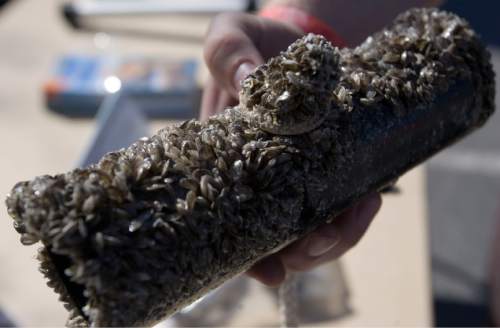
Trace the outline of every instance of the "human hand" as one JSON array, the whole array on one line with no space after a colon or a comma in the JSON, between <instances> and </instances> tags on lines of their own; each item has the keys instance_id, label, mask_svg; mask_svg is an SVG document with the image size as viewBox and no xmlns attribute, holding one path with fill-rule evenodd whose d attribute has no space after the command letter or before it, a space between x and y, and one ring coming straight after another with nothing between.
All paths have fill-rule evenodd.
<instances>
[{"instance_id":1,"label":"human hand","mask_svg":"<svg viewBox=\"0 0 500 328\"><path fill-rule=\"evenodd\" d=\"M204 119L223 110L225 107L237 104L240 81L246 77L256 66L262 64L267 59L276 55L304 33L294 26L252 15L242 14L224 14L217 17L213 22L207 35L204 51L205 59L211 74L203 95L200 118ZM255 265L248 271L248 275L270 286L279 285L284 279L287 271L305 271L341 256L358 242L364 234L381 205L381 199L379 194L375 193L363 199L357 204L336 218L333 223L325 224L303 238L295 242L279 252L265 258Z\"/></svg>"},{"instance_id":2,"label":"human hand","mask_svg":"<svg viewBox=\"0 0 500 328\"><path fill-rule=\"evenodd\" d=\"M302 32L296 27L249 14L221 14L214 19L207 34L204 49L205 60L211 74L204 89L200 113L200 119L204 120L210 116L220 112L226 107L238 104L238 93L240 89L240 82L259 65L263 64L265 60L278 54L294 41L302 36Z\"/></svg>"},{"instance_id":3,"label":"human hand","mask_svg":"<svg viewBox=\"0 0 500 328\"><path fill-rule=\"evenodd\" d=\"M335 218L332 223L325 223L309 234L288 246L282 250L265 258L253 266L247 273L250 276L269 286L276 286L280 284L284 281L287 271L298 272L310 270L320 265L336 259L340 257L357 244L364 235L373 219L380 208L382 203L382 199L378 193L373 193L359 201L358 203Z\"/></svg>"}]
</instances>

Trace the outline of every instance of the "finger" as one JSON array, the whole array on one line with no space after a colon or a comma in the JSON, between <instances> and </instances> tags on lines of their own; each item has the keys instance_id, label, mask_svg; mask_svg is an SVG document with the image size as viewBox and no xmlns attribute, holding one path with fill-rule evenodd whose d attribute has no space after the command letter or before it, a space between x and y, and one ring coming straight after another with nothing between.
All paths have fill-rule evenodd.
<instances>
[{"instance_id":1,"label":"finger","mask_svg":"<svg viewBox=\"0 0 500 328\"><path fill-rule=\"evenodd\" d=\"M236 105L238 102L238 100L232 97L225 91L221 89L213 79L212 77L209 77L203 92L200 110L200 120L207 120L211 116L221 112L227 107Z\"/></svg>"},{"instance_id":2,"label":"finger","mask_svg":"<svg viewBox=\"0 0 500 328\"><path fill-rule=\"evenodd\" d=\"M366 232L376 214L377 214L382 204L382 199L379 193L373 193L365 198L356 205L356 213L350 213L351 217L341 217L336 224L340 231L341 237L341 241L336 249L342 250L343 247L346 251L356 245Z\"/></svg>"},{"instance_id":3,"label":"finger","mask_svg":"<svg viewBox=\"0 0 500 328\"><path fill-rule=\"evenodd\" d=\"M211 73L219 84L235 98L238 96L239 86L239 81L247 75L258 65L263 64L263 59L254 44L251 38L256 32L258 28L254 21L242 14L221 14L213 20L206 37L204 49L204 58Z\"/></svg>"},{"instance_id":4,"label":"finger","mask_svg":"<svg viewBox=\"0 0 500 328\"><path fill-rule=\"evenodd\" d=\"M232 97L237 98L241 80L245 78L256 66L262 64L264 59L274 56L302 35L302 31L295 27L253 15L243 14L223 14L218 16L213 20L206 37L204 52L205 60L210 71L217 81Z\"/></svg>"},{"instance_id":5,"label":"finger","mask_svg":"<svg viewBox=\"0 0 500 328\"><path fill-rule=\"evenodd\" d=\"M200 109L200 120L204 121L210 116L215 115L220 96L221 90L212 77L209 77L203 90L203 92Z\"/></svg>"},{"instance_id":6,"label":"finger","mask_svg":"<svg viewBox=\"0 0 500 328\"><path fill-rule=\"evenodd\" d=\"M339 222L336 224L340 234L341 234L341 238L339 242L322 254L318 256L309 258L301 269L301 271L305 271L336 259L342 256L359 242L366 232L379 209L381 205L381 198L377 193L375 197L362 201L355 208L339 218Z\"/></svg>"},{"instance_id":7,"label":"finger","mask_svg":"<svg viewBox=\"0 0 500 328\"><path fill-rule=\"evenodd\" d=\"M278 256L274 255L270 255L254 265L252 268L247 271L248 275L264 284L272 287L280 285L284 281L286 274L285 269Z\"/></svg>"},{"instance_id":8,"label":"finger","mask_svg":"<svg viewBox=\"0 0 500 328\"><path fill-rule=\"evenodd\" d=\"M322 257L323 254L336 246L340 241L341 236L338 228L333 223L323 225L307 236L284 249L280 253L281 261L287 270L296 271L306 271L314 267L318 259ZM321 250L321 254L318 255L319 250Z\"/></svg>"},{"instance_id":9,"label":"finger","mask_svg":"<svg viewBox=\"0 0 500 328\"><path fill-rule=\"evenodd\" d=\"M377 193L364 199L352 208L348 210L336 218L333 223L325 224L321 226L309 235L288 247L279 253L283 264L288 270L297 271L306 271L316 266L339 257L345 253L357 243L365 233L381 205L381 198Z\"/></svg>"},{"instance_id":10,"label":"finger","mask_svg":"<svg viewBox=\"0 0 500 328\"><path fill-rule=\"evenodd\" d=\"M224 111L224 109L230 106L234 106L238 104L238 99L233 97L227 92L223 90L220 95L216 107L216 113L219 113Z\"/></svg>"}]
</instances>

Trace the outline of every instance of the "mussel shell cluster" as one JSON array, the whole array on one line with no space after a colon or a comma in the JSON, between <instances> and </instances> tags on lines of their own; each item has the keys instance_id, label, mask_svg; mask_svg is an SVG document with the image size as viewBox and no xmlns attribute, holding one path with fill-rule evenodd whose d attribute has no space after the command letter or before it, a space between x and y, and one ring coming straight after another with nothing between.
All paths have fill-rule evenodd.
<instances>
[{"instance_id":1,"label":"mussel shell cluster","mask_svg":"<svg viewBox=\"0 0 500 328\"><path fill-rule=\"evenodd\" d=\"M259 68L244 81L241 104L203 122L192 120L160 130L154 137L141 139L126 149L105 155L97 165L53 176L43 176L15 185L6 201L9 213L24 245L42 242L40 256L42 271L71 312L70 325L123 326L150 325L181 308L233 276L245 270L261 258L297 239L327 220L355 199L344 200L339 192L357 184L343 175L357 150L356 140L369 134L370 120L377 120L381 111L394 122L413 111L424 110L462 80L473 86L475 117L469 126L482 124L494 109L494 81L488 53L465 21L452 14L431 9L414 9L399 16L391 26L369 38L357 48L340 50L333 47L321 36L309 35L295 42L286 51ZM85 306L78 306L65 278L82 287ZM69 263L63 270L64 280L51 260L60 256ZM358 186L360 196L378 185ZM354 121L363 116L363 128L353 129ZM389 181L377 181L381 185Z\"/></svg>"}]
</instances>

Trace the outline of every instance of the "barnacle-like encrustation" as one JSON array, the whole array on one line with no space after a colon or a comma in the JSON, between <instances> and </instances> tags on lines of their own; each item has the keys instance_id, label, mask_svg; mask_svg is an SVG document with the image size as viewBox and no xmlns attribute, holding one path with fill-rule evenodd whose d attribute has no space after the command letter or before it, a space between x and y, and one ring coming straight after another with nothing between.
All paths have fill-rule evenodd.
<instances>
[{"instance_id":1,"label":"barnacle-like encrustation","mask_svg":"<svg viewBox=\"0 0 500 328\"><path fill-rule=\"evenodd\" d=\"M452 14L431 9L414 9L400 15L392 25L370 37L357 48L337 50L320 36L308 35L292 44L286 51L259 68L244 81L240 104L202 122L191 120L162 130L152 137L140 140L126 149L107 154L96 165L53 176L42 176L15 186L6 201L9 213L24 244L28 245L41 241L41 270L71 312L70 325L119 326L150 325L181 308L266 256L311 231L368 193L378 189L449 144L483 124L494 110L494 79L488 53L465 21Z\"/></svg>"}]
</instances>

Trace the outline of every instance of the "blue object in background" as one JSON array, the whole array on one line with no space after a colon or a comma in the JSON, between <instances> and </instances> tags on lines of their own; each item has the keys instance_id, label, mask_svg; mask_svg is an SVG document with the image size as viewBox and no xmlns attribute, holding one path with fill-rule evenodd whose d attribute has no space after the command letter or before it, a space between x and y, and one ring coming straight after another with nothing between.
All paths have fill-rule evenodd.
<instances>
[{"instance_id":1,"label":"blue object in background","mask_svg":"<svg viewBox=\"0 0 500 328\"><path fill-rule=\"evenodd\" d=\"M196 76L198 65L195 60L170 61L140 56L117 57L109 56L75 55L66 55L59 59L54 70L54 76L45 84L44 89L46 102L49 109L61 114L73 117L93 117L106 96L122 91L126 91L129 97L133 98L148 117L177 118L191 118L197 116L201 91L196 82Z\"/></svg>"}]
</instances>

